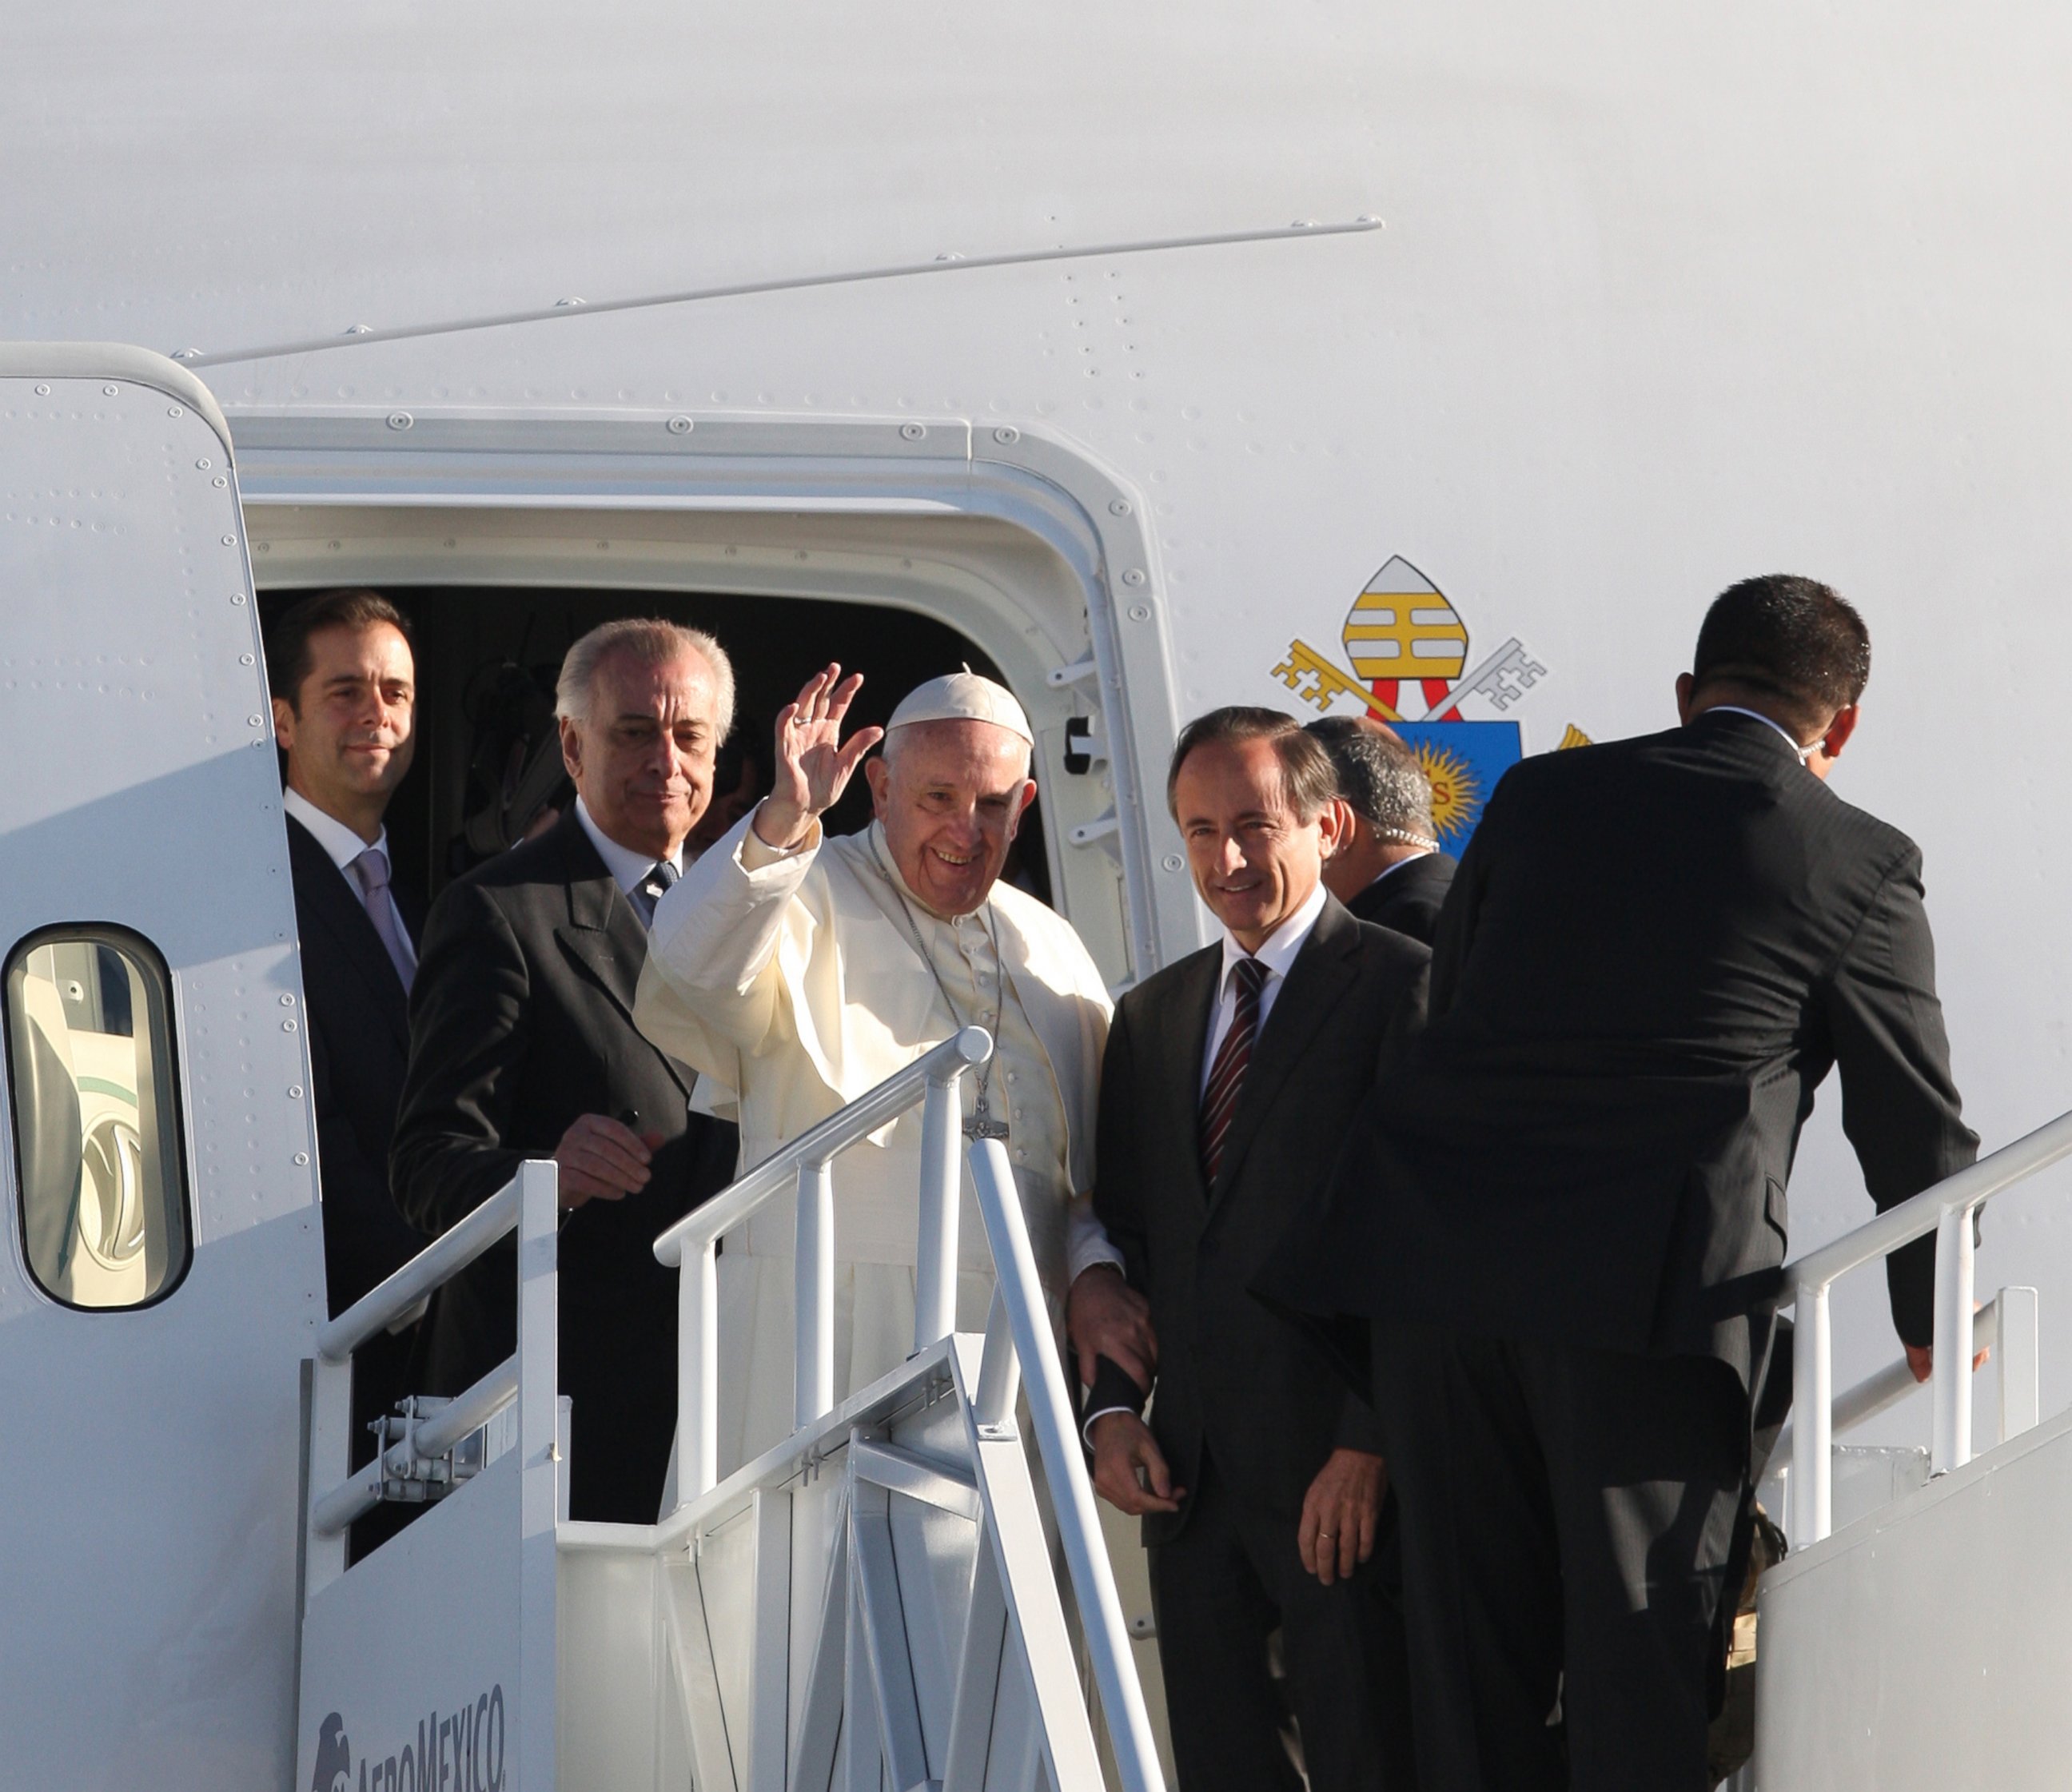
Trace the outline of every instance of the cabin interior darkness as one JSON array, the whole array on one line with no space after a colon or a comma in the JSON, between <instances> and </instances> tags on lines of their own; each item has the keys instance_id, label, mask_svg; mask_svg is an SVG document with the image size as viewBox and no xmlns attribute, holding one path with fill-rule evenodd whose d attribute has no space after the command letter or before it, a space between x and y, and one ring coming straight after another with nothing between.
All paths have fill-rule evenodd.
<instances>
[{"instance_id":1,"label":"cabin interior darkness","mask_svg":"<svg viewBox=\"0 0 2072 1792\"><path fill-rule=\"evenodd\" d=\"M412 621L418 684L418 740L413 768L393 798L387 819L396 877L433 897L475 859L463 837L473 767L485 736L524 674L549 697L565 649L586 630L619 616L655 615L711 631L726 647L736 669L738 730L752 727L766 789L773 719L811 674L832 660L865 677L850 717L852 725L882 725L896 701L918 683L962 665L998 679L998 668L963 635L931 618L903 610L837 601L567 588L380 586ZM1038 803L1026 820L1006 875L1046 902L1050 889ZM860 774L828 819L828 832L841 834L868 824L869 794ZM259 598L262 627L314 589L267 590Z\"/></svg>"}]
</instances>

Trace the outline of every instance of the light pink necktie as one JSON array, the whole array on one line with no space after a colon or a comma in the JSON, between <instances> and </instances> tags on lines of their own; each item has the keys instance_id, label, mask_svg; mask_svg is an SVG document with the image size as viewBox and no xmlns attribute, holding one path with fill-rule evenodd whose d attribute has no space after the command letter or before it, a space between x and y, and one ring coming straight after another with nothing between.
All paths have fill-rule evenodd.
<instances>
[{"instance_id":1,"label":"light pink necktie","mask_svg":"<svg viewBox=\"0 0 2072 1792\"><path fill-rule=\"evenodd\" d=\"M395 906L389 894L390 869L385 853L377 846L364 849L348 864L363 893L363 905L384 945L406 993L411 988L415 967L414 955L401 931Z\"/></svg>"}]
</instances>

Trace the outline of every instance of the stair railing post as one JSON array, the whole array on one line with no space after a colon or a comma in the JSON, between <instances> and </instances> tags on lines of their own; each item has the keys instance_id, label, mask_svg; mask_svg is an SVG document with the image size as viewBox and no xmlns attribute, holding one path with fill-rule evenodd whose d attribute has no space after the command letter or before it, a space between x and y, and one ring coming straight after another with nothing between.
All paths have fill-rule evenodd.
<instances>
[{"instance_id":1,"label":"stair railing post","mask_svg":"<svg viewBox=\"0 0 2072 1792\"><path fill-rule=\"evenodd\" d=\"M997 1281L990 1307L981 1355L978 1387L973 1400L975 1422L984 1430L997 1432L1011 1422L1020 1389L1021 1371L1005 1301Z\"/></svg>"},{"instance_id":2,"label":"stair railing post","mask_svg":"<svg viewBox=\"0 0 2072 1792\"><path fill-rule=\"evenodd\" d=\"M795 1242L795 1424L802 1428L830 1411L833 1405L833 1206L830 1161L824 1158L802 1162L797 1170L797 1215Z\"/></svg>"},{"instance_id":3,"label":"stair railing post","mask_svg":"<svg viewBox=\"0 0 2072 1792\"><path fill-rule=\"evenodd\" d=\"M718 1375L716 1241L708 1239L697 1249L684 1252L678 1262L678 1446L677 1502L680 1506L708 1492L717 1483Z\"/></svg>"},{"instance_id":4,"label":"stair railing post","mask_svg":"<svg viewBox=\"0 0 2072 1792\"><path fill-rule=\"evenodd\" d=\"M914 1349L919 1352L955 1330L960 1208L960 1085L965 1067L960 1062L929 1076L923 1112Z\"/></svg>"},{"instance_id":5,"label":"stair railing post","mask_svg":"<svg viewBox=\"0 0 2072 1792\"><path fill-rule=\"evenodd\" d=\"M1964 1465L1971 1458L1974 1303L1973 1221L1969 1209L1959 1209L1943 1215L1937 1229L1930 1474L1941 1475Z\"/></svg>"},{"instance_id":6,"label":"stair railing post","mask_svg":"<svg viewBox=\"0 0 2072 1792\"><path fill-rule=\"evenodd\" d=\"M1997 1297L1997 1441L2004 1442L2038 1424L2040 1413L2037 1293L2032 1287L2002 1288Z\"/></svg>"},{"instance_id":7,"label":"stair railing post","mask_svg":"<svg viewBox=\"0 0 2072 1792\"><path fill-rule=\"evenodd\" d=\"M1001 1141L987 1137L973 1142L969 1154L973 1180L1016 1351L1021 1362L1030 1413L1082 1623L1123 1792L1164 1792L1164 1783L1067 1384L1009 1161Z\"/></svg>"},{"instance_id":8,"label":"stair railing post","mask_svg":"<svg viewBox=\"0 0 2072 1792\"><path fill-rule=\"evenodd\" d=\"M1828 1287L1825 1284L1799 1288L1794 1301L1793 1450L1791 1460L1790 1541L1794 1548L1803 1548L1829 1535L1832 1523L1831 1497L1832 1377Z\"/></svg>"}]
</instances>

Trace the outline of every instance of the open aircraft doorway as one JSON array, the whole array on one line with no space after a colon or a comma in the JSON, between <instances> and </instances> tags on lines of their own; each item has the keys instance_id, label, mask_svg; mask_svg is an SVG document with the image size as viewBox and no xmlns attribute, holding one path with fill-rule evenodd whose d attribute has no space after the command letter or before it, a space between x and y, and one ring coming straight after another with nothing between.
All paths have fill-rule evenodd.
<instances>
[{"instance_id":1,"label":"open aircraft doorway","mask_svg":"<svg viewBox=\"0 0 2072 1792\"><path fill-rule=\"evenodd\" d=\"M957 631L915 610L812 598L779 602L750 594L552 587L382 586L379 588L412 623L417 677L417 749L412 772L398 791L387 816L398 875L430 902L456 876L551 822L571 799L553 717L555 679L567 647L594 627L625 615L656 615L713 632L735 665L737 722L693 846L708 846L769 788L774 717L813 672L832 660L865 677L852 716L854 725L882 725L906 689L961 663L996 679L1003 676L993 660ZM1046 838L1040 794L1011 853L1007 876L1048 902L1056 843ZM828 819L830 832L849 832L870 824L869 791L859 778ZM263 627L310 590L303 587L270 588L261 598Z\"/></svg>"},{"instance_id":2,"label":"open aircraft doorway","mask_svg":"<svg viewBox=\"0 0 2072 1792\"><path fill-rule=\"evenodd\" d=\"M742 671L746 709L770 705L783 679L749 661L757 643L782 641L794 693L801 668L837 657L812 632L848 633L827 606L935 624L933 637L890 621L869 632L885 646L860 660L874 696L896 701L906 668L925 676L964 659L991 667L1021 700L1034 725L1050 894L1118 988L1204 940L1204 925L1163 806L1163 768L1177 730L1172 643L1141 497L1075 449L1017 425L955 420L867 421L617 416L597 421L475 413L323 414L280 412L240 418L237 455L256 582L266 594L361 584L385 591L505 593L500 645L524 645L524 614L588 593L597 617L651 608L715 627ZM428 833L423 876L438 887Z\"/></svg>"}]
</instances>

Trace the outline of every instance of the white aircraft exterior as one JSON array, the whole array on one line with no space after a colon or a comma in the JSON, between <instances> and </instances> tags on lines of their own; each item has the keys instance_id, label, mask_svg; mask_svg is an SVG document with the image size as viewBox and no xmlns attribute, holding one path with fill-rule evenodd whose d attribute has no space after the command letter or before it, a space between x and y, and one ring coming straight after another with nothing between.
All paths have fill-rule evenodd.
<instances>
[{"instance_id":1,"label":"white aircraft exterior","mask_svg":"<svg viewBox=\"0 0 2072 1792\"><path fill-rule=\"evenodd\" d=\"M85 0L10 19L0 80L0 949L111 940L130 956L131 1042L73 1018L76 1083L178 1085L178 1124L131 1143L184 1154L192 1268L139 1311L75 1309L32 1270L18 1189L0 1266L0 1782L56 1788L306 1785L318 1741L302 1605L337 1571L308 1540L306 1427L335 1422L297 1377L326 1316L294 936L257 618L267 592L330 585L623 592L693 614L709 598L873 605L945 623L1003 672L1036 720L1051 886L1117 988L1211 938L1163 806L1163 766L1178 723L1219 703L1401 715L1463 829L1507 756L1665 727L1704 604L1736 577L1784 569L1825 578L1860 606L1875 641L1865 717L1835 787L1921 842L1958 1080L1989 1151L2066 1108L2072 836L2062 824L2071 456L2072 22L2055 8L1361 6L1141 7L384 6L314 12L221 0L176 9ZM1875 1587L1823 1683L1757 1765L1763 1786L1947 1784L1947 1749L2012 1784L2048 1784L2062 1752L2072 1582L2023 1529L1971 1515L1930 1607ZM2041 1437L2066 1395L2072 1208L2045 1178L1987 1216L1975 1285L2039 1291ZM479 1639L467 1568L422 1560L417 1585L360 1597L356 1646L433 1667ZM1836 1239L1870 1215L1831 1090L1808 1131L1792 1185L1794 1252ZM1896 1354L1875 1269L1837 1284L1833 1385L1870 1375ZM511 1783L604 1784L511 1683ZM488 1684L419 1700L454 1724L435 1785L483 1783ZM2024 1589L2008 1665L1963 1585ZM11 1058L2 1181L23 1178L20 1047ZM1865 1435L1910 1447L1927 1434L1925 1392ZM1942 1679L1877 1633L1952 1638ZM76 1003L80 980L55 956L23 976ZM110 1249L108 1295L164 1267ZM677 1739L611 1783L666 1784ZM160 998L171 1045L152 1071L139 1030ZM541 1419L521 1392L510 1499ZM917 1693L928 1767L947 1717ZM1877 1708L1871 1741L1836 1741L1848 1712ZM2016 1679L1981 1705L1980 1665Z\"/></svg>"}]
</instances>

